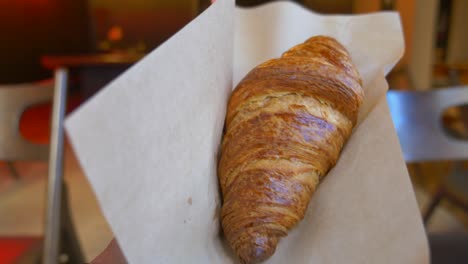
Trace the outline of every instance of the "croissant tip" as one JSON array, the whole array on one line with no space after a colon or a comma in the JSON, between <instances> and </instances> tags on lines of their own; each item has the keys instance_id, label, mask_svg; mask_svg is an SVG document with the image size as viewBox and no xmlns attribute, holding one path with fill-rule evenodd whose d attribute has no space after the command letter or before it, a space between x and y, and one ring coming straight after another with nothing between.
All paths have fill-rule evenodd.
<instances>
[{"instance_id":1,"label":"croissant tip","mask_svg":"<svg viewBox=\"0 0 468 264\"><path fill-rule=\"evenodd\" d=\"M242 263L249 264L253 264L262 262L269 258L273 253L274 252L270 252L264 248L259 246L258 246L251 249L251 252L248 253L247 256L239 256L242 262Z\"/></svg>"},{"instance_id":2,"label":"croissant tip","mask_svg":"<svg viewBox=\"0 0 468 264\"><path fill-rule=\"evenodd\" d=\"M242 263L249 264L259 263L264 261L271 257L275 251L277 243L277 237L271 237L266 234L260 234L248 243L243 244L242 248L238 251L239 257Z\"/></svg>"}]
</instances>

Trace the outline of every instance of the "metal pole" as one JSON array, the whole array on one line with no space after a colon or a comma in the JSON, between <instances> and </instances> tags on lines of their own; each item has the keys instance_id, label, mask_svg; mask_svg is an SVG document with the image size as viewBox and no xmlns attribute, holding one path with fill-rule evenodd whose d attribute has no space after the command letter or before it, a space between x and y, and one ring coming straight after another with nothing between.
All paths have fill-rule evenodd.
<instances>
[{"instance_id":1,"label":"metal pole","mask_svg":"<svg viewBox=\"0 0 468 264\"><path fill-rule=\"evenodd\" d=\"M51 129L50 141L49 164L47 192L47 201L45 223L45 234L44 245L43 264L56 264L58 261L60 233L60 215L63 174L63 134L64 136L63 122L65 113L68 73L65 68L59 68L55 70L55 82Z\"/></svg>"}]
</instances>

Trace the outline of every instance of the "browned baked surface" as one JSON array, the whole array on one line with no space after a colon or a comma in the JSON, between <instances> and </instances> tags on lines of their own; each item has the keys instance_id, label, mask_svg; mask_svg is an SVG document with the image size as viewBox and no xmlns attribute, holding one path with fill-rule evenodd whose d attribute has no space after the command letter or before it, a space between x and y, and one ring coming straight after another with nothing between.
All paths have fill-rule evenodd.
<instances>
[{"instance_id":1,"label":"browned baked surface","mask_svg":"<svg viewBox=\"0 0 468 264\"><path fill-rule=\"evenodd\" d=\"M265 260L273 254L279 239L284 235L303 218L309 202L320 180L336 163L342 148L352 131L357 119L358 110L363 98L360 77L344 47L332 38L318 35L286 51L281 58L269 60L253 69L239 84L231 96L228 106L221 156L218 169L218 175L223 196L222 225L226 238L243 263L255 263Z\"/></svg>"}]
</instances>

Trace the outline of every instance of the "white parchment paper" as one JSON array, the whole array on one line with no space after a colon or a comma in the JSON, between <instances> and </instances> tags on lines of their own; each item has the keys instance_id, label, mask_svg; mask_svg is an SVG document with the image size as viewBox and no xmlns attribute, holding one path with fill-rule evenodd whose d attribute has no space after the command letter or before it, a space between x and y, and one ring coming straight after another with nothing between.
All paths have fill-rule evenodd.
<instances>
[{"instance_id":1,"label":"white parchment paper","mask_svg":"<svg viewBox=\"0 0 468 264\"><path fill-rule=\"evenodd\" d=\"M219 215L220 200L216 173L217 157L228 96L236 83L252 68L265 60L280 56L282 52L314 35L323 34L335 37L348 49L363 79L366 98L360 113L360 123L345 147L338 163L325 179L312 199L305 218L279 245L275 254L267 263L429 263L428 247L418 209L385 98L387 86L384 76L395 64L403 53L402 31L398 15L394 13L382 13L358 16L321 16L290 2L277 2L250 9L236 9L232 0L219 0L183 29L106 87L66 119L67 133L81 164L96 194L105 215L130 263L238 263L220 234Z\"/></svg>"}]
</instances>

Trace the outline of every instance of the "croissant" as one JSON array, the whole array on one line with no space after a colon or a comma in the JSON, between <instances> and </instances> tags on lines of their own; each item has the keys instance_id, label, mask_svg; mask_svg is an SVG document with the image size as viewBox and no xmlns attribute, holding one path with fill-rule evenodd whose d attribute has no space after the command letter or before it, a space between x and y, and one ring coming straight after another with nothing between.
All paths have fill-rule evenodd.
<instances>
[{"instance_id":1,"label":"croissant","mask_svg":"<svg viewBox=\"0 0 468 264\"><path fill-rule=\"evenodd\" d=\"M361 79L345 48L333 38L324 36L316 36L286 51L280 58L269 60L251 70L233 91L228 104L221 154L218 166L218 176L223 198L221 217L222 226L226 239L243 263L257 263L265 260L273 254L280 239L304 217L307 206L319 182L336 163L342 148L349 137L357 120L358 111L364 96Z\"/></svg>"}]
</instances>

